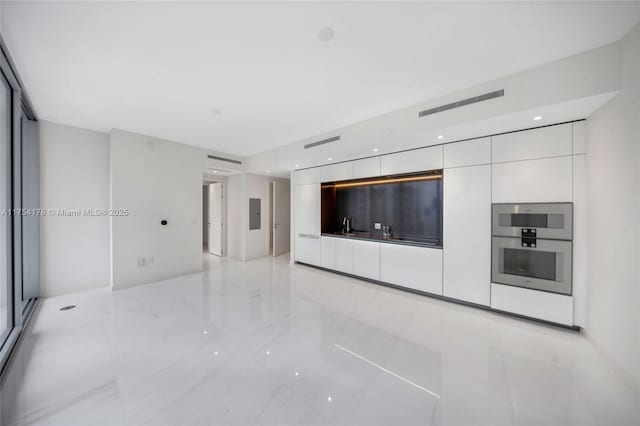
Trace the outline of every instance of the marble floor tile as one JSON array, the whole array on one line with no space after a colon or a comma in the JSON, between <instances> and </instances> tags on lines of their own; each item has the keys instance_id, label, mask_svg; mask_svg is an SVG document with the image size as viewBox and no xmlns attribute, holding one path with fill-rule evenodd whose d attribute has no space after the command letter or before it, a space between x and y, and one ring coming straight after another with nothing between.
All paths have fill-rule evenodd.
<instances>
[{"instance_id":1,"label":"marble floor tile","mask_svg":"<svg viewBox=\"0 0 640 426\"><path fill-rule=\"evenodd\" d=\"M20 349L22 357L12 373L17 390L3 416L8 426L49 425L72 426L103 425L458 425L638 425L640 402L581 334L404 292L300 265L290 265L287 256L242 262L206 255L204 272L115 292L99 289L45 299L40 303ZM76 304L75 310L59 311L60 306Z\"/></svg>"}]
</instances>

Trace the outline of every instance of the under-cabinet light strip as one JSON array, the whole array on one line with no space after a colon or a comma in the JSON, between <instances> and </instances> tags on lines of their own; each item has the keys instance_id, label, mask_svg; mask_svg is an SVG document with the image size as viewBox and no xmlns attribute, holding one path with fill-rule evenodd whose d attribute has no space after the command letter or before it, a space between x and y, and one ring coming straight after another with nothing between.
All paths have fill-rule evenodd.
<instances>
[{"instance_id":1,"label":"under-cabinet light strip","mask_svg":"<svg viewBox=\"0 0 640 426\"><path fill-rule=\"evenodd\" d=\"M402 178L392 178L376 180L356 182L352 182L342 183L323 185L323 187L332 187L339 188L380 184L394 183L405 182L420 181L442 179L442 175L440 174L438 175L421 176L417 176Z\"/></svg>"}]
</instances>

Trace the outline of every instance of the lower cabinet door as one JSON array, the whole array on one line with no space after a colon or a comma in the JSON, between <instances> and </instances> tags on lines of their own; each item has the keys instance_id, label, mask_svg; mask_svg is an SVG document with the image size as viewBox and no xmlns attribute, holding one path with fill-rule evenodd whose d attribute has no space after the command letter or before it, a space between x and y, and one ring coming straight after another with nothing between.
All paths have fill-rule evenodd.
<instances>
[{"instance_id":1,"label":"lower cabinet door","mask_svg":"<svg viewBox=\"0 0 640 426\"><path fill-rule=\"evenodd\" d=\"M353 274L359 276L376 280L380 280L380 249L381 243L366 241L353 241Z\"/></svg>"},{"instance_id":2,"label":"lower cabinet door","mask_svg":"<svg viewBox=\"0 0 640 426\"><path fill-rule=\"evenodd\" d=\"M336 261L336 243L335 245L336 238L321 236L321 266L328 269L335 269Z\"/></svg>"},{"instance_id":3,"label":"lower cabinet door","mask_svg":"<svg viewBox=\"0 0 640 426\"><path fill-rule=\"evenodd\" d=\"M433 294L442 295L442 250L430 248L381 243L381 256L380 279L381 281Z\"/></svg>"},{"instance_id":4,"label":"lower cabinet door","mask_svg":"<svg viewBox=\"0 0 640 426\"><path fill-rule=\"evenodd\" d=\"M352 274L353 272L353 241L343 238L335 238L335 269L341 272Z\"/></svg>"},{"instance_id":5,"label":"lower cabinet door","mask_svg":"<svg viewBox=\"0 0 640 426\"><path fill-rule=\"evenodd\" d=\"M303 235L296 236L295 253L295 257L296 261L316 266L321 266L321 244L319 236Z\"/></svg>"}]
</instances>

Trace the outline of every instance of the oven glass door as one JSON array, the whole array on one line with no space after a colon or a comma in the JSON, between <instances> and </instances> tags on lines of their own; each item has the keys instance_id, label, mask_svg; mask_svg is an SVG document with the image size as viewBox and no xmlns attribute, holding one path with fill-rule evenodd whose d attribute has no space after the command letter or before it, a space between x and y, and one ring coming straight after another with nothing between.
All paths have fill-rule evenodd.
<instances>
[{"instance_id":1,"label":"oven glass door","mask_svg":"<svg viewBox=\"0 0 640 426\"><path fill-rule=\"evenodd\" d=\"M572 291L572 274L571 267L572 243L568 241L545 240L537 239L535 247L522 247L521 238L499 237L494 237L492 255L492 282L569 295Z\"/></svg>"},{"instance_id":2,"label":"oven glass door","mask_svg":"<svg viewBox=\"0 0 640 426\"><path fill-rule=\"evenodd\" d=\"M493 204L492 217L492 234L498 236L505 236L520 237L523 229L535 229L537 238L559 239L572 240L572 203L554 203L532 204L523 203L521 204Z\"/></svg>"}]
</instances>

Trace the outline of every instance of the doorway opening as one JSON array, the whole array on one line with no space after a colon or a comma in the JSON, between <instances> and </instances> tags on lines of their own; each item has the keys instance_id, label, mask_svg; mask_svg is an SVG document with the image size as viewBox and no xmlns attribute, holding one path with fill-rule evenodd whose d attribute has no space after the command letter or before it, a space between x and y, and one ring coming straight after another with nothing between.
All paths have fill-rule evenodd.
<instances>
[{"instance_id":1,"label":"doorway opening","mask_svg":"<svg viewBox=\"0 0 640 426\"><path fill-rule=\"evenodd\" d=\"M289 252L290 248L290 181L277 179L269 182L269 210L268 214L269 218L269 256L278 256Z\"/></svg>"},{"instance_id":2,"label":"doorway opening","mask_svg":"<svg viewBox=\"0 0 640 426\"><path fill-rule=\"evenodd\" d=\"M224 182L204 182L202 195L203 199L203 210L202 215L203 231L203 251L217 256L222 257L224 253L224 224L225 220L224 215Z\"/></svg>"}]
</instances>

